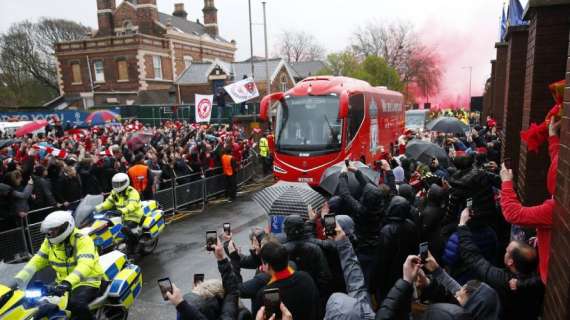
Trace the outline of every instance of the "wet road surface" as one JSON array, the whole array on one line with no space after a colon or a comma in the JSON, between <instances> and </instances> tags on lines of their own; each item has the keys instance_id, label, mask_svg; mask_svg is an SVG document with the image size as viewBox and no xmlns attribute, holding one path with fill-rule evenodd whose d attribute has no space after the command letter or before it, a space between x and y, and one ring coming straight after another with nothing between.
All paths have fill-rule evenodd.
<instances>
[{"instance_id":1,"label":"wet road surface","mask_svg":"<svg viewBox=\"0 0 570 320\"><path fill-rule=\"evenodd\" d=\"M231 223L234 239L243 252L248 252L249 248L248 232L252 226L265 226L267 219L263 211L251 198L252 192L244 192L232 203L223 202L211 205L203 212L169 224L161 236L158 246L153 254L143 258L140 264L143 274L143 290L130 310L129 319L176 319L175 307L163 300L156 281L167 276L185 293L191 291L194 273L204 273L206 279L213 278L220 279L215 257L204 249L205 243L205 232L209 230L219 230L225 222ZM245 280L253 277L253 270L241 270Z\"/></svg>"}]
</instances>

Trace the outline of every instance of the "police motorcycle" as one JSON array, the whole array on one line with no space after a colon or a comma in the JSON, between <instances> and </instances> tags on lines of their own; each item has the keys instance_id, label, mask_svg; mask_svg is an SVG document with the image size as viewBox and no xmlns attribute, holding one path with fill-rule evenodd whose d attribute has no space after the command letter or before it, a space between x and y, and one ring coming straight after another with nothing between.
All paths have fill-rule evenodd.
<instances>
[{"instance_id":1,"label":"police motorcycle","mask_svg":"<svg viewBox=\"0 0 570 320\"><path fill-rule=\"evenodd\" d=\"M142 285L142 274L139 266L129 263L125 254L119 251L113 251L100 257L99 262L104 272L104 281L107 285L100 288L101 294L89 304L89 308L96 319L122 320L128 318L128 311L141 291ZM60 297L56 293L55 287L45 284L40 281L34 281L26 288L14 290L7 286L0 284L0 319L7 320L21 320L36 319L45 320L59 319L63 320L70 319L70 313L66 310L69 292Z\"/></svg>"},{"instance_id":2,"label":"police motorcycle","mask_svg":"<svg viewBox=\"0 0 570 320\"><path fill-rule=\"evenodd\" d=\"M106 253L116 249L126 253L126 237L123 231L123 224L120 212L112 210L101 212L96 212L95 207L104 201L103 195L87 195L80 203L74 213L77 225L80 226L80 232L90 236L93 240L100 253ZM159 236L165 228L165 220L163 212L159 207L155 200L141 201L144 216L142 226L142 231L139 243L140 253L143 255L149 255L156 249L159 240Z\"/></svg>"},{"instance_id":3,"label":"police motorcycle","mask_svg":"<svg viewBox=\"0 0 570 320\"><path fill-rule=\"evenodd\" d=\"M61 265L67 267L79 259L72 254L73 250L81 250L81 245L91 245L84 242L80 244L78 239L85 236L72 235L76 241L70 240L76 248L65 246L65 254L62 259L57 252L63 250L61 246L57 248L53 245L59 245L75 231L75 222L68 212L57 211L50 214L42 223L41 229L48 237L37 254L32 259L33 263L28 262L24 268L13 278L8 285L0 285L0 319L10 320L31 319L70 319L71 315L68 311L69 290L61 290L62 282L55 286L45 284L53 282L54 276L49 274L50 270L55 271L55 276L59 279L64 272ZM126 319L128 315L128 310L142 289L142 277L140 268L127 260L126 255L119 251L113 251L97 258L97 269L100 269L101 282L97 284L99 288L98 294L88 305L89 310L99 319ZM72 272L67 269L67 277L73 275L88 282L89 278L76 269ZM78 255L91 256L95 256L83 253ZM36 280L29 284L31 278ZM66 226L63 231L60 226ZM52 235L54 229L56 234Z\"/></svg>"}]
</instances>

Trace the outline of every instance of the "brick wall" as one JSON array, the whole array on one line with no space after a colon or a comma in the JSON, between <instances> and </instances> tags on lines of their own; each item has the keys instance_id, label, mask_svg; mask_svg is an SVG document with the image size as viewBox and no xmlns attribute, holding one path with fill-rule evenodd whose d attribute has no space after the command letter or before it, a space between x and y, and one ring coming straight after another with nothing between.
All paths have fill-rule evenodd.
<instances>
[{"instance_id":1,"label":"brick wall","mask_svg":"<svg viewBox=\"0 0 570 320\"><path fill-rule=\"evenodd\" d=\"M98 25L99 29L97 35L98 36L108 36L113 34L113 16L112 12L104 11L100 11L102 12L98 12ZM97 10L114 10L116 6L115 0L97 0Z\"/></svg>"},{"instance_id":2,"label":"brick wall","mask_svg":"<svg viewBox=\"0 0 570 320\"><path fill-rule=\"evenodd\" d=\"M115 27L120 28L124 27L124 23L127 21L131 22L133 26L138 26L137 17L137 10L133 6L128 4L128 2L123 3L125 4L120 5L118 9L114 13L113 20Z\"/></svg>"},{"instance_id":3,"label":"brick wall","mask_svg":"<svg viewBox=\"0 0 570 320\"><path fill-rule=\"evenodd\" d=\"M497 126L499 130L503 128L504 102L505 92L506 74L507 60L508 48L507 43L501 42L503 43L496 43L496 55L495 74L493 86L494 87L493 96L493 113L495 118L497 122Z\"/></svg>"},{"instance_id":4,"label":"brick wall","mask_svg":"<svg viewBox=\"0 0 570 320\"><path fill-rule=\"evenodd\" d=\"M563 122L561 132L561 148L559 156L559 161L556 200L557 204L554 214L553 232L551 244L551 249L549 279L545 299L544 318L548 320L561 320L570 318L570 271L568 267L570 266L570 259L567 253L570 252L570 112L570 47L569 45L567 64L565 98Z\"/></svg>"},{"instance_id":5,"label":"brick wall","mask_svg":"<svg viewBox=\"0 0 570 320\"><path fill-rule=\"evenodd\" d=\"M513 169L515 176L518 171L518 167L520 150L520 134L522 119L524 84L526 65L526 55L528 36L528 26L517 26L508 28L507 39L508 44L507 53L506 78L505 91L503 125L504 140L502 146L502 158L512 158Z\"/></svg>"},{"instance_id":6,"label":"brick wall","mask_svg":"<svg viewBox=\"0 0 570 320\"><path fill-rule=\"evenodd\" d=\"M527 51L527 57L525 77L525 89L523 107L523 117L522 128L527 129L531 122L541 123L549 110L553 105L553 100L548 88L549 84L565 77L566 64L568 48L568 35L570 28L570 5L560 5L556 6L532 7L528 12L527 17L530 21ZM534 205L540 203L548 197L545 185L547 171L549 162L546 147L542 148L538 154L527 152L526 145L521 145L521 152L519 164L518 189L522 201L528 205Z\"/></svg>"}]
</instances>

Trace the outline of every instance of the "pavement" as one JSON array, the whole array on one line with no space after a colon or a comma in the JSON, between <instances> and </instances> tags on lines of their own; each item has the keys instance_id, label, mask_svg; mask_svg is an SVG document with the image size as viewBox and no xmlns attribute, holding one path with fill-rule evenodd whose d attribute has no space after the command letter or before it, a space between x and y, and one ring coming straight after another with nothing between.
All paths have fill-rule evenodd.
<instances>
[{"instance_id":1,"label":"pavement","mask_svg":"<svg viewBox=\"0 0 570 320\"><path fill-rule=\"evenodd\" d=\"M223 223L230 222L234 239L243 252L248 252L249 248L248 234L252 226L266 226L267 217L261 208L251 198L255 189L244 187L248 189L239 194L236 200L232 202L220 201L210 205L202 212L194 214L170 223L161 235L158 246L153 254L143 258L140 264L143 274L143 290L130 309L129 319L176 319L175 308L163 299L157 285L157 280L168 276L184 294L191 291L194 273L204 273L206 279L214 278L220 279L215 256L205 250L205 233L209 230L220 230ZM253 277L253 270L243 270L242 275L246 279ZM273 181L269 179L265 184L270 185Z\"/></svg>"}]
</instances>

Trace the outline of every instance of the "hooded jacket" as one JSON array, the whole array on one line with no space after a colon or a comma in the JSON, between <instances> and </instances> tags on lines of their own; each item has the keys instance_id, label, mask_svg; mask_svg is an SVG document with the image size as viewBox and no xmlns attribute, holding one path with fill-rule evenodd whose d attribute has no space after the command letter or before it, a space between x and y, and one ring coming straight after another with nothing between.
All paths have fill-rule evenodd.
<instances>
[{"instance_id":1,"label":"hooded jacket","mask_svg":"<svg viewBox=\"0 0 570 320\"><path fill-rule=\"evenodd\" d=\"M498 320L501 308L499 298L494 289L482 282L480 286L469 298L463 308L466 312L470 314L473 320ZM451 276L449 276L443 269L439 268L433 272L433 280L442 285L449 293L454 294L462 288Z\"/></svg>"},{"instance_id":2,"label":"hooded jacket","mask_svg":"<svg viewBox=\"0 0 570 320\"><path fill-rule=\"evenodd\" d=\"M468 198L472 198L473 202L474 221L479 220L484 224L496 222L497 209L495 203L493 188L499 189L501 181L498 175L473 167L473 158L469 156L455 158L454 162L458 170L450 177L448 181L451 187L451 195L450 193L452 215L459 217L461 210L465 207L465 203Z\"/></svg>"},{"instance_id":3,"label":"hooded jacket","mask_svg":"<svg viewBox=\"0 0 570 320\"><path fill-rule=\"evenodd\" d=\"M376 248L380 243L380 234L381 224L384 213L384 208L388 199L388 195L383 194L379 188L366 180L360 171L356 171L355 176L363 189L361 201L356 200L351 194L348 185L348 175L342 172L339 179L339 194L347 208L346 214L353 218L355 226L355 235L357 239L355 246L357 252L363 248Z\"/></svg>"},{"instance_id":4,"label":"hooded jacket","mask_svg":"<svg viewBox=\"0 0 570 320\"><path fill-rule=\"evenodd\" d=\"M232 271L232 266L227 258L218 262L218 268L222 277L222 281L225 294L222 300L215 297L203 298L195 294L184 296L188 301L184 301L176 306L180 320L213 320L217 319L224 320L236 319L237 317L239 308L238 301L239 296L238 287L240 280L238 276Z\"/></svg>"},{"instance_id":5,"label":"hooded jacket","mask_svg":"<svg viewBox=\"0 0 570 320\"><path fill-rule=\"evenodd\" d=\"M291 215L286 218L284 222L284 230L288 240L283 245L289 253L289 259L297 264L298 270L307 272L313 279L318 287L321 299L323 299L323 307L331 293L330 287L331 275L330 269L325 256L323 252L319 246L309 240L309 237L305 227L305 223L302 217L297 215Z\"/></svg>"},{"instance_id":6,"label":"hooded jacket","mask_svg":"<svg viewBox=\"0 0 570 320\"><path fill-rule=\"evenodd\" d=\"M447 199L447 192L441 187L436 184L432 184L427 195L427 203L422 212L420 219L421 230L420 233L422 242L428 242L430 251L437 261L441 258L445 244L445 240L441 233L441 225L446 213Z\"/></svg>"},{"instance_id":7,"label":"hooded jacket","mask_svg":"<svg viewBox=\"0 0 570 320\"><path fill-rule=\"evenodd\" d=\"M397 280L402 277L402 265L405 261L408 255L417 253L419 241L417 229L414 223L408 218L410 213L410 204L406 199L400 196L394 196L391 201L384 221L385 223L380 232L381 242L377 252L377 272L374 273L371 280L373 292L377 290L381 297L384 298Z\"/></svg>"},{"instance_id":8,"label":"hooded jacket","mask_svg":"<svg viewBox=\"0 0 570 320\"><path fill-rule=\"evenodd\" d=\"M465 305L463 306L465 310L471 314L473 320L495 320L499 319L500 307L499 297L495 291L491 287L484 283L481 283L480 287L469 297Z\"/></svg>"}]
</instances>

